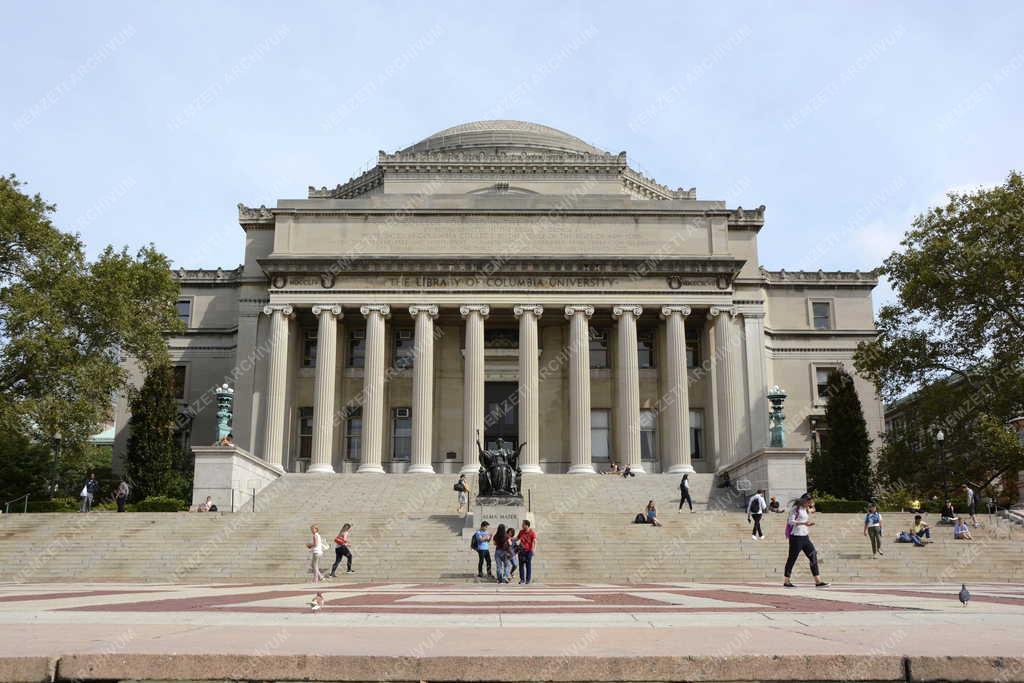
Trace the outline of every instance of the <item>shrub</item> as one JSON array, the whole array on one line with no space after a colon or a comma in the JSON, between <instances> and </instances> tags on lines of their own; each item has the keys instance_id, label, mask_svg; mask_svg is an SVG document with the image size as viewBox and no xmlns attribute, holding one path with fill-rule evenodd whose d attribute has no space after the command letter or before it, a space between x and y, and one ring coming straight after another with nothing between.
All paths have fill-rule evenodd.
<instances>
[{"instance_id":1,"label":"shrub","mask_svg":"<svg viewBox=\"0 0 1024 683\"><path fill-rule=\"evenodd\" d=\"M853 513L866 512L869 502L860 500L849 500L837 498L828 494L815 495L814 500L815 509L817 512L830 513Z\"/></svg>"},{"instance_id":2,"label":"shrub","mask_svg":"<svg viewBox=\"0 0 1024 683\"><path fill-rule=\"evenodd\" d=\"M66 512L78 512L80 504L79 499L69 498L56 498L51 500L30 500L28 504L28 512L41 513ZM12 512L20 512L24 509L22 505L16 505L12 507Z\"/></svg>"},{"instance_id":3,"label":"shrub","mask_svg":"<svg viewBox=\"0 0 1024 683\"><path fill-rule=\"evenodd\" d=\"M187 510L187 506L184 500L163 496L150 496L139 502L135 506L135 511L142 512L174 512Z\"/></svg>"}]
</instances>

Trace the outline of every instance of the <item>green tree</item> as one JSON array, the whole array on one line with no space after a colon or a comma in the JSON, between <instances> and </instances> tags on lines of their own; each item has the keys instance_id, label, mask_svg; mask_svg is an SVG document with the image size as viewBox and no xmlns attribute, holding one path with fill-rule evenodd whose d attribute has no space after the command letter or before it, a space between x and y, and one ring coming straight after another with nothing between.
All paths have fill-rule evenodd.
<instances>
[{"instance_id":1,"label":"green tree","mask_svg":"<svg viewBox=\"0 0 1024 683\"><path fill-rule=\"evenodd\" d=\"M829 428L827 442L815 454L808 463L808 476L813 489L851 500L867 500L873 497L870 454L872 441L869 436L860 400L855 387L853 378L840 368L829 375L825 420Z\"/></svg>"},{"instance_id":2,"label":"green tree","mask_svg":"<svg viewBox=\"0 0 1024 683\"><path fill-rule=\"evenodd\" d=\"M174 394L174 383L173 370L169 364L165 363L151 369L140 388L130 389L129 396L131 415L129 424L130 430L126 456L126 469L134 490L133 495L140 498L148 496L165 495L180 496L182 485L178 450L175 437L178 409Z\"/></svg>"},{"instance_id":3,"label":"green tree","mask_svg":"<svg viewBox=\"0 0 1024 683\"><path fill-rule=\"evenodd\" d=\"M170 276L169 261L150 245L134 255L107 247L94 262L87 259L79 236L60 231L51 221L55 206L22 191L23 184L13 175L0 178L0 393L0 432L24 437L37 444L54 444L59 437L62 453L83 449L87 439L109 415L114 392L126 390L127 374L120 361L128 355L147 368L167 359L163 332L178 328L174 307L179 289Z\"/></svg>"}]
</instances>

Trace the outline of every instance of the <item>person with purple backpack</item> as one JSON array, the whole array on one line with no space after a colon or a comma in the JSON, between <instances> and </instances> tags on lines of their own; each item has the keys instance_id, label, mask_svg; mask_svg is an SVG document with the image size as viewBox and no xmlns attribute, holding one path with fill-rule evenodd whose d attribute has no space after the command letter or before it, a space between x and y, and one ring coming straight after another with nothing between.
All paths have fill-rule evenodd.
<instances>
[{"instance_id":1,"label":"person with purple backpack","mask_svg":"<svg viewBox=\"0 0 1024 683\"><path fill-rule=\"evenodd\" d=\"M798 499L793 501L786 528L786 533L789 543L789 549L787 561L785 565L783 586L787 588L793 588L797 587L791 582L791 574L796 561L802 551L809 559L811 573L815 582L815 586L821 588L830 585L820 578L816 550L809 536L809 527L815 524L810 518L810 510L813 505L813 498L809 493L805 493Z\"/></svg>"}]
</instances>

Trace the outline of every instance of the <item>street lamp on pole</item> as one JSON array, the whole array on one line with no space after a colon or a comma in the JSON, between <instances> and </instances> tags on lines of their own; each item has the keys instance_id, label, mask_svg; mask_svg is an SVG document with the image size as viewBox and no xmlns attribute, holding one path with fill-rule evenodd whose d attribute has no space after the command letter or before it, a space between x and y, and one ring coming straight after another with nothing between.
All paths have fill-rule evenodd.
<instances>
[{"instance_id":1,"label":"street lamp on pole","mask_svg":"<svg viewBox=\"0 0 1024 683\"><path fill-rule=\"evenodd\" d=\"M934 435L938 443L940 456L940 465L943 471L943 498L942 505L944 507L948 499L948 469L946 466L944 447L944 442L945 436L942 430L940 430Z\"/></svg>"}]
</instances>

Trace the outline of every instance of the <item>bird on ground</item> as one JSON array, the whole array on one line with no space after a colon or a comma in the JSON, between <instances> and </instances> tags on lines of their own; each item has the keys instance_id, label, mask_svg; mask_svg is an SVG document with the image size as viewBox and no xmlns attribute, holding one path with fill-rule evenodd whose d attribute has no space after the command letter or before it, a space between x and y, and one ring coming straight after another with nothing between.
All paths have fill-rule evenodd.
<instances>
[{"instance_id":1,"label":"bird on ground","mask_svg":"<svg viewBox=\"0 0 1024 683\"><path fill-rule=\"evenodd\" d=\"M962 584L962 587L960 591L958 596L962 606L966 606L971 599L971 595L967 588L965 584Z\"/></svg>"}]
</instances>

